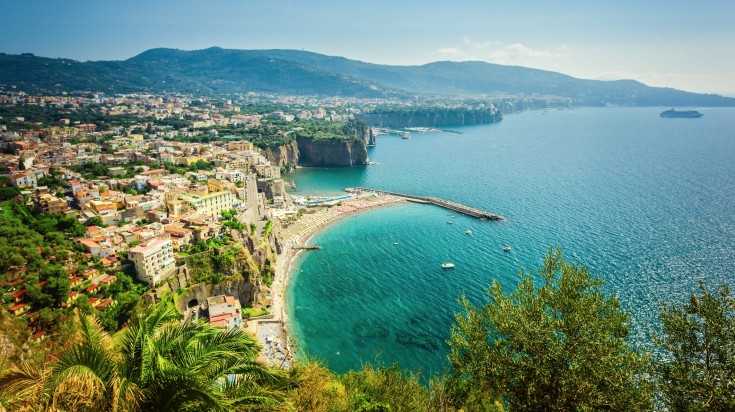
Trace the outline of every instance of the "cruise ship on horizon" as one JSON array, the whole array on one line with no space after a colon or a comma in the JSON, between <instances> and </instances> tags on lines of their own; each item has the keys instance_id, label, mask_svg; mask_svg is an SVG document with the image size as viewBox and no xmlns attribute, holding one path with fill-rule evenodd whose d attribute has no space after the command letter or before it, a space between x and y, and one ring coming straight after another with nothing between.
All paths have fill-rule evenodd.
<instances>
[{"instance_id":1,"label":"cruise ship on horizon","mask_svg":"<svg viewBox=\"0 0 735 412\"><path fill-rule=\"evenodd\" d=\"M669 110L667 110L660 113L660 117L688 118L696 118L701 117L704 115L697 111L677 111L672 108Z\"/></svg>"}]
</instances>

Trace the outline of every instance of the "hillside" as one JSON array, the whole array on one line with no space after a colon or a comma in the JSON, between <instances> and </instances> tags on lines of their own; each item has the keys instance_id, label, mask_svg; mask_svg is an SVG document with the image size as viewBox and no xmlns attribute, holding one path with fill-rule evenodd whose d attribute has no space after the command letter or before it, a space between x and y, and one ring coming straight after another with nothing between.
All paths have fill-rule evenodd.
<instances>
[{"instance_id":1,"label":"hillside","mask_svg":"<svg viewBox=\"0 0 735 412\"><path fill-rule=\"evenodd\" d=\"M554 72L515 66L508 66L479 62L436 62L418 66L399 66L379 65L303 51L287 50L228 50L214 47L205 50L185 51L170 49L152 49L124 61L77 62L73 60L44 58L27 54L19 55L0 54L0 85L30 92L97 91L108 93L153 92L180 92L198 94L242 93L252 91L278 94L371 97L428 95L435 96L527 96L536 95L570 99L577 105L708 106L735 106L735 99L709 94L698 94L667 88L649 87L634 80L602 81L580 79Z\"/></svg>"}]
</instances>

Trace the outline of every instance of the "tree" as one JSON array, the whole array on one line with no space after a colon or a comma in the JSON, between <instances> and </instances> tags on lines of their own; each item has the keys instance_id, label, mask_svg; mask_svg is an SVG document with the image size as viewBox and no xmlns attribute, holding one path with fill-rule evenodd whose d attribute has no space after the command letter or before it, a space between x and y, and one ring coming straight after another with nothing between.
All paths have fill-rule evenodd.
<instances>
[{"instance_id":1,"label":"tree","mask_svg":"<svg viewBox=\"0 0 735 412\"><path fill-rule=\"evenodd\" d=\"M91 226L106 227L106 226L100 216L94 216L86 221L86 226Z\"/></svg>"},{"instance_id":2,"label":"tree","mask_svg":"<svg viewBox=\"0 0 735 412\"><path fill-rule=\"evenodd\" d=\"M282 372L268 369L255 360L259 348L253 337L237 329L222 331L204 322L182 321L169 301L154 306L145 316L137 317L114 344L95 318L76 311L77 330L72 339L73 344L50 368L26 362L13 365L0 374L0 397L6 397L11 405L35 404L35 410L118 411L126 410L167 411L193 410L224 411L272 406L282 401L282 395L290 382Z\"/></svg>"},{"instance_id":3,"label":"tree","mask_svg":"<svg viewBox=\"0 0 735 412\"><path fill-rule=\"evenodd\" d=\"M662 363L659 373L662 391L668 408L673 411L735 411L735 298L730 295L729 287L725 284L712 293L702 283L699 295L692 294L688 302L680 307L674 305L662 306L661 317L664 338L656 342L665 351L667 360Z\"/></svg>"},{"instance_id":4,"label":"tree","mask_svg":"<svg viewBox=\"0 0 735 412\"><path fill-rule=\"evenodd\" d=\"M63 268L63 267L56 265L52 265L50 266L44 266L41 271L41 276L47 280L44 290L50 295L56 305L60 305L67 300L71 285L69 276Z\"/></svg>"},{"instance_id":5,"label":"tree","mask_svg":"<svg viewBox=\"0 0 735 412\"><path fill-rule=\"evenodd\" d=\"M533 278L521 271L519 284L513 293L505 294L496 280L488 291L489 301L484 307L473 307L465 297L461 301L465 313L457 315L451 334L449 359L451 366L447 384L454 394L454 403L468 410L495 410L499 398L512 410L591 410L596 408L618 410L650 410L651 404L652 384L644 378L648 365L646 359L631 348L627 340L629 330L627 313L622 310L616 296L605 297L602 279L590 275L586 268L565 262L558 248L546 256L544 266L538 273L540 287L536 286Z\"/></svg>"}]
</instances>

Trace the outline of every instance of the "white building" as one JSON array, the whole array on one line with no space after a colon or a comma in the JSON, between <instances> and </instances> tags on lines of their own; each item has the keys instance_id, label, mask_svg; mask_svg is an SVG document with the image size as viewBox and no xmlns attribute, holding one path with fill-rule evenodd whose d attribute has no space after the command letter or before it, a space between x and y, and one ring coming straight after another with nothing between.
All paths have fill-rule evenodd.
<instances>
[{"instance_id":1,"label":"white building","mask_svg":"<svg viewBox=\"0 0 735 412\"><path fill-rule=\"evenodd\" d=\"M35 174L26 172L22 172L11 175L11 179L14 185L18 187L35 188L37 187L37 178Z\"/></svg>"},{"instance_id":2,"label":"white building","mask_svg":"<svg viewBox=\"0 0 735 412\"><path fill-rule=\"evenodd\" d=\"M209 317L210 323L212 326L230 329L238 328L242 328L242 319L240 302L232 296L219 295L207 298Z\"/></svg>"},{"instance_id":3,"label":"white building","mask_svg":"<svg viewBox=\"0 0 735 412\"><path fill-rule=\"evenodd\" d=\"M145 243L130 249L128 253L128 259L134 263L138 279L146 282L152 286L157 285L171 274L175 269L175 261L173 252L172 241L166 237L160 237L149 240Z\"/></svg>"}]
</instances>

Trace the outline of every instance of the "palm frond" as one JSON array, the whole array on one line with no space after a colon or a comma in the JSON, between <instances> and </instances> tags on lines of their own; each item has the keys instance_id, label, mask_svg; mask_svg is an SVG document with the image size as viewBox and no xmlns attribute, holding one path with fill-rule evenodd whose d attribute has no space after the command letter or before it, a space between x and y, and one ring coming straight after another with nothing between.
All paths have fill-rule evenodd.
<instances>
[{"instance_id":1,"label":"palm frond","mask_svg":"<svg viewBox=\"0 0 735 412\"><path fill-rule=\"evenodd\" d=\"M0 395L3 395L11 404L31 402L39 406L45 404L48 400L48 394L45 389L50 375L50 369L41 364L26 361L16 365L13 365L0 374Z\"/></svg>"}]
</instances>

